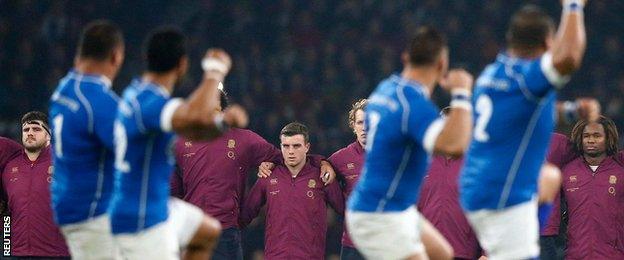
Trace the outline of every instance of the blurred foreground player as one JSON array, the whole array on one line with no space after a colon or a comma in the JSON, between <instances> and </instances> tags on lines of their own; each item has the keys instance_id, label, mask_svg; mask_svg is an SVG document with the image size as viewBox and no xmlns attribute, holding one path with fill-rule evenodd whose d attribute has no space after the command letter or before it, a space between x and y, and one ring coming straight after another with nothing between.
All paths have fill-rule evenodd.
<instances>
[{"instance_id":1,"label":"blurred foreground player","mask_svg":"<svg viewBox=\"0 0 624 260\"><path fill-rule=\"evenodd\" d=\"M447 75L448 61L448 48L443 35L430 27L420 27L403 55L404 68L401 74L393 75L381 82L370 97L366 110L367 139L365 164L359 181L348 202L347 223L351 237L359 251L368 259L428 259L422 240L429 239L436 240L443 253L438 256L432 255L431 258L452 258L452 249L440 234L417 211L415 205L418 198L419 188L428 166L429 154L440 153L458 156L463 153L469 142L471 130L471 106L469 101L472 85L472 76L463 70L452 70ZM451 112L446 120L439 117L437 108L428 98L438 82L452 93Z\"/></svg>"},{"instance_id":2,"label":"blurred foreground player","mask_svg":"<svg viewBox=\"0 0 624 260\"><path fill-rule=\"evenodd\" d=\"M178 30L164 28L151 33L146 42L144 52L147 68L142 77L134 80L124 92L115 123L115 189L109 210L111 217L112 231L124 259L179 259L181 249L185 259L208 259L220 232L220 226L217 220L205 216L201 210L178 199L170 199L169 182L174 166L173 147L175 140L174 131L193 140L212 139L218 136L229 126L246 126L247 120L245 111L234 105L223 113L218 112L218 84L223 81L231 66L230 58L224 51L211 49L203 59L204 78L198 87L186 101L179 98L171 98L170 94L178 81L186 73L188 66L185 37Z\"/></svg>"},{"instance_id":3,"label":"blurred foreground player","mask_svg":"<svg viewBox=\"0 0 624 260\"><path fill-rule=\"evenodd\" d=\"M460 181L461 202L483 248L491 259L522 259L539 257L537 205L537 192L538 174L543 163L554 126L554 109L556 89L562 88L569 79L569 75L579 67L585 50L586 39L583 18L583 1L568 0L563 3L564 10L558 33L555 38L553 20L536 6L526 6L513 15L507 34L507 51L498 55L496 62L487 66L477 81L474 90L475 121L474 135L468 152Z\"/></svg>"},{"instance_id":4,"label":"blurred foreground player","mask_svg":"<svg viewBox=\"0 0 624 260\"><path fill-rule=\"evenodd\" d=\"M50 115L52 126L52 145L54 172L51 187L52 205L56 223L60 226L69 247L71 255L76 259L111 259L119 257L111 236L109 216L106 214L113 188L113 162L114 158L113 125L119 97L111 90L111 84L124 61L124 43L122 34L118 27L106 21L96 21L87 25L81 35L73 69L61 80L50 101Z\"/></svg>"}]
</instances>

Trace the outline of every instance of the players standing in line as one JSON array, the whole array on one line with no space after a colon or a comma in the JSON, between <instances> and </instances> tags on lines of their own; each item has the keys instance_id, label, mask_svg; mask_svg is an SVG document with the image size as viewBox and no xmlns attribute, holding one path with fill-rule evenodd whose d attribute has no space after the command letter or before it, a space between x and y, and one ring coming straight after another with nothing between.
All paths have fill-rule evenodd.
<instances>
[{"instance_id":1,"label":"players standing in line","mask_svg":"<svg viewBox=\"0 0 624 260\"><path fill-rule=\"evenodd\" d=\"M170 175L174 167L173 147L175 140L174 131L191 139L212 139L218 136L230 126L247 126L247 115L239 106L232 106L223 113L218 112L218 84L223 81L231 66L231 59L223 50L209 49L203 61L204 77L199 86L186 101L170 97L175 85L186 73L188 66L185 36L176 29L164 28L151 33L143 47L147 68L141 78L135 79L125 91L119 105L114 127L115 145L115 187L109 210L114 237L124 258L129 259L179 259L181 249L185 259L208 259L220 232L220 225L217 221L204 215L200 209L178 199L170 199L169 188Z\"/></svg>"},{"instance_id":2,"label":"players standing in line","mask_svg":"<svg viewBox=\"0 0 624 260\"><path fill-rule=\"evenodd\" d=\"M424 239L434 239L438 248L442 248L443 254L432 258L452 259L452 249L440 234L418 212L414 206L418 198L419 188L428 166L428 161L430 153L440 153L452 155L461 155L469 144L471 129L471 106L469 101L472 85L472 76L463 70L451 70L447 75L448 61L448 49L446 41L441 33L429 27L420 27L402 57L404 66L402 73L393 75L381 82L370 97L366 110L367 139L365 164L359 181L349 200L346 219L350 235L358 249L368 259L428 259L423 243ZM439 118L437 108L428 98L438 82L452 93L451 112L446 120ZM421 241L421 233L434 236L423 236Z\"/></svg>"},{"instance_id":3,"label":"players standing in line","mask_svg":"<svg viewBox=\"0 0 624 260\"><path fill-rule=\"evenodd\" d=\"M513 15L507 34L508 51L498 55L496 62L486 67L477 81L474 93L475 121L474 135L468 151L460 182L461 202L482 246L491 259L523 259L539 257L537 206L536 194L538 174L542 165L554 126L553 113L556 94L555 90L564 86L569 79L569 75L579 67L585 50L586 41L583 17L583 0L564 0L561 24L555 37L553 20L536 6L526 6Z\"/></svg>"},{"instance_id":4,"label":"players standing in line","mask_svg":"<svg viewBox=\"0 0 624 260\"><path fill-rule=\"evenodd\" d=\"M454 259L478 259L483 253L481 249L476 236L464 214L459 203L459 188L457 183L459 178L459 174L464 161L463 156L434 155L432 159L428 172L423 181L417 206L418 211L442 234L452 247L454 252ZM442 110L443 116L446 116L450 111L451 107L447 107Z\"/></svg>"},{"instance_id":5,"label":"players standing in line","mask_svg":"<svg viewBox=\"0 0 624 260\"><path fill-rule=\"evenodd\" d=\"M2 186L8 203L8 207L11 218L11 255L17 257L48 257L57 259L69 259L69 252L63 236L54 222L50 202L50 194L49 185L52 180L52 166L50 146L50 135L47 116L43 113L38 111L32 111L25 114L21 119L23 148L21 154L8 162L2 174Z\"/></svg>"},{"instance_id":6,"label":"players standing in line","mask_svg":"<svg viewBox=\"0 0 624 260\"><path fill-rule=\"evenodd\" d=\"M280 132L281 150L283 158L283 164L277 164L268 178L259 178L252 188L243 205L240 220L242 226L248 225L258 214L263 205L267 205L265 240L265 259L325 259L325 242L327 226L327 203L340 215L344 215L344 198L337 181L324 185L321 176L321 168L312 164L307 155L310 148L308 127L299 123L289 123Z\"/></svg>"},{"instance_id":7,"label":"players standing in line","mask_svg":"<svg viewBox=\"0 0 624 260\"><path fill-rule=\"evenodd\" d=\"M250 169L255 169L264 161L277 162L281 157L280 150L252 131L246 129L232 128L221 136L211 141L190 141L184 138L180 138L176 141L175 154L178 169L172 177L171 191L172 195L182 199L200 208L206 213L219 220L223 229L212 258L216 260L220 259L229 260L243 259L240 229L238 221L246 186L247 174ZM225 92L220 89L220 104L217 109L220 111L228 107L228 100Z\"/></svg>"},{"instance_id":8,"label":"players standing in line","mask_svg":"<svg viewBox=\"0 0 624 260\"><path fill-rule=\"evenodd\" d=\"M564 144L550 156L552 161L563 161L555 158L564 158L572 152L575 158L561 166L563 180L560 191L562 196L557 195L553 214L542 234L546 236L558 236L561 217L559 210L561 196L567 205L567 211L568 219L565 258L576 259L624 259L624 214L621 209L624 205L624 194L620 191L624 190L624 153L618 150L619 139L617 128L611 119L602 116L597 122L590 122L586 120L580 120L573 129L571 136L572 144L566 147L567 139L563 139Z\"/></svg>"},{"instance_id":9,"label":"players standing in line","mask_svg":"<svg viewBox=\"0 0 624 260\"><path fill-rule=\"evenodd\" d=\"M72 256L77 259L112 259L118 257L111 235L109 218L106 213L113 187L113 162L114 158L113 131L113 124L117 108L118 96L111 90L111 83L114 79L124 60L124 42L122 34L118 27L106 21L95 21L87 25L81 35L73 69L61 80L51 99L49 113L52 125L52 137L54 176L51 186L52 205L55 219L65 237Z\"/></svg>"},{"instance_id":10,"label":"players standing in line","mask_svg":"<svg viewBox=\"0 0 624 260\"><path fill-rule=\"evenodd\" d=\"M364 147L366 143L366 133L364 129L365 111L367 103L367 99L360 99L353 103L349 115L349 126L352 130L356 138L356 141L337 151L328 158L328 160L336 170L337 175L343 182L343 193L346 200L351 193L359 179L362 167L363 167L365 154ZM348 234L347 228L345 223L342 238L342 246L340 255L340 259L345 260L350 260L365 259L356 248Z\"/></svg>"}]
</instances>

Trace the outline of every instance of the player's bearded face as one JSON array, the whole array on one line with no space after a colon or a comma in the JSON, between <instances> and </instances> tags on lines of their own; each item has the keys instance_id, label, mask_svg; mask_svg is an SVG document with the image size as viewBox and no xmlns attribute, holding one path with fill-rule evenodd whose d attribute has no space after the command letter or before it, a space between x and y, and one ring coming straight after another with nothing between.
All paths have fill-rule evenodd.
<instances>
[{"instance_id":1,"label":"player's bearded face","mask_svg":"<svg viewBox=\"0 0 624 260\"><path fill-rule=\"evenodd\" d=\"M366 134L364 126L365 113L361 109L356 111L355 116L355 121L353 125L353 130L358 142L363 146L366 144Z\"/></svg>"},{"instance_id":2,"label":"player's bearded face","mask_svg":"<svg viewBox=\"0 0 624 260\"><path fill-rule=\"evenodd\" d=\"M50 138L46 130L39 124L24 124L22 128L22 141L24 148L30 151L36 151L41 149L47 145L50 139Z\"/></svg>"},{"instance_id":3,"label":"player's bearded face","mask_svg":"<svg viewBox=\"0 0 624 260\"><path fill-rule=\"evenodd\" d=\"M305 142L305 139L303 135L298 134L293 136L286 136L282 135L280 136L281 144L281 150L285 164L291 167L295 167L304 162L308 151L311 144Z\"/></svg>"},{"instance_id":4,"label":"player's bearded face","mask_svg":"<svg viewBox=\"0 0 624 260\"><path fill-rule=\"evenodd\" d=\"M606 144L605 133L603 125L598 123L591 123L584 127L582 141L583 139L583 151L585 155L592 157L596 157L604 154L606 150Z\"/></svg>"}]
</instances>

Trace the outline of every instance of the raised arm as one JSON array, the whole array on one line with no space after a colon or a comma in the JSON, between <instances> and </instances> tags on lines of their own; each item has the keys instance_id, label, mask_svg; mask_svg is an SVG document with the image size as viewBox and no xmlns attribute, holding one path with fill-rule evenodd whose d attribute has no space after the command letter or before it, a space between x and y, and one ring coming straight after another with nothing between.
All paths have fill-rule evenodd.
<instances>
[{"instance_id":1,"label":"raised arm","mask_svg":"<svg viewBox=\"0 0 624 260\"><path fill-rule=\"evenodd\" d=\"M234 105L228 108L222 113L218 110L219 100L218 86L224 79L231 67L231 60L229 56L225 51L218 49L209 49L206 54L202 63L202 66L205 72L203 80L197 89L184 101L172 105L164 111L172 114L171 126L175 132L192 140L212 139L221 135L229 126L240 127L246 127L248 120L245 110L238 106Z\"/></svg>"},{"instance_id":2,"label":"raised arm","mask_svg":"<svg viewBox=\"0 0 624 260\"><path fill-rule=\"evenodd\" d=\"M553 66L562 75L568 75L572 73L580 67L586 47L586 34L584 22L583 8L587 0L562 0L563 10L559 27L553 45L551 49Z\"/></svg>"},{"instance_id":3,"label":"raised arm","mask_svg":"<svg viewBox=\"0 0 624 260\"><path fill-rule=\"evenodd\" d=\"M472 107L470 101L472 86L473 82L473 78L469 73L464 70L451 70L445 78L439 83L442 87L450 91L452 96L452 100L450 104L451 110L447 117L445 122L434 122L429 128L436 127L434 124L439 124L439 134L433 143L433 153L444 154L454 156L461 156L467 148L469 144L472 131ZM425 139L433 140L431 136L425 136ZM435 129L431 129L426 132L432 132L433 136Z\"/></svg>"}]
</instances>

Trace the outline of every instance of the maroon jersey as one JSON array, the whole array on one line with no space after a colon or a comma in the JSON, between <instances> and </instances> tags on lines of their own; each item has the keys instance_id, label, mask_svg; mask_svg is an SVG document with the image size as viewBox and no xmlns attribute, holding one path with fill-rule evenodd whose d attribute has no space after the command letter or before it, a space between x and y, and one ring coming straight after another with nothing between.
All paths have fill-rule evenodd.
<instances>
[{"instance_id":1,"label":"maroon jersey","mask_svg":"<svg viewBox=\"0 0 624 260\"><path fill-rule=\"evenodd\" d=\"M561 169L564 165L576 158L578 155L573 149L573 145L565 135L554 133L551 138L551 142L547 154L547 161L555 165Z\"/></svg>"},{"instance_id":2,"label":"maroon jersey","mask_svg":"<svg viewBox=\"0 0 624 260\"><path fill-rule=\"evenodd\" d=\"M0 137L0 173L4 172L4 168L7 162L16 156L19 155L22 150L22 146L16 142L10 139L4 137ZM0 214L5 212L6 206L6 200L5 193L2 187L1 178L0 179Z\"/></svg>"},{"instance_id":3,"label":"maroon jersey","mask_svg":"<svg viewBox=\"0 0 624 260\"><path fill-rule=\"evenodd\" d=\"M38 256L57 257L70 256L64 239L53 219L49 187L52 180L51 148L47 147L42 150L37 160L31 162L24 151L19 155L8 162L2 174L3 187L8 199L8 207L11 218L11 243L13 256Z\"/></svg>"},{"instance_id":4,"label":"maroon jersey","mask_svg":"<svg viewBox=\"0 0 624 260\"><path fill-rule=\"evenodd\" d=\"M181 138L176 142L175 155L179 170L172 177L172 184L171 194L200 207L203 211L219 220L224 228L237 227L240 210L244 195L246 178L249 171L257 168L261 162L266 161L276 162L281 160L281 154L278 149L250 130L233 128L228 131L218 138L207 142L192 142Z\"/></svg>"},{"instance_id":5,"label":"maroon jersey","mask_svg":"<svg viewBox=\"0 0 624 260\"><path fill-rule=\"evenodd\" d=\"M14 141L10 139L4 137L0 137L0 172L3 172L5 167L6 163L21 152L23 148L21 145Z\"/></svg>"},{"instance_id":6,"label":"maroon jersey","mask_svg":"<svg viewBox=\"0 0 624 260\"><path fill-rule=\"evenodd\" d=\"M245 201L241 215L241 225L244 226L251 222L258 214L263 205L267 204L265 239L265 259L324 259L327 222L327 202L339 214L344 214L344 199L337 181L325 186L319 177L320 169L314 166L308 161L294 179L287 167L281 164L276 166L269 178L260 178L251 189L249 196Z\"/></svg>"},{"instance_id":7,"label":"maroon jersey","mask_svg":"<svg viewBox=\"0 0 624 260\"><path fill-rule=\"evenodd\" d=\"M618 155L605 158L594 173L581 155L562 168L562 187L561 191L567 203L567 210L568 214L566 259L624 259L624 204L624 165L623 163L624 155L621 151ZM542 235L554 235L559 234L560 214L552 214ZM554 212L559 212L560 199L558 195L553 208Z\"/></svg>"},{"instance_id":8,"label":"maroon jersey","mask_svg":"<svg viewBox=\"0 0 624 260\"><path fill-rule=\"evenodd\" d=\"M358 181L365 158L365 152L363 147L356 141L334 153L328 160L332 165L338 176L343 179L345 185L343 189L345 199L349 199L348 198ZM348 232L345 225L343 225L342 245L355 248L355 246L348 235Z\"/></svg>"},{"instance_id":9,"label":"maroon jersey","mask_svg":"<svg viewBox=\"0 0 624 260\"><path fill-rule=\"evenodd\" d=\"M458 181L461 168L463 165L463 158L453 159L448 159L444 156L433 156L431 164L428 173L425 177L421 188L420 197L418 203L418 209L424 217L428 219L440 232L448 241L454 249L455 258L475 259L481 257L481 250L476 236L467 220L459 203L459 198Z\"/></svg>"}]
</instances>

